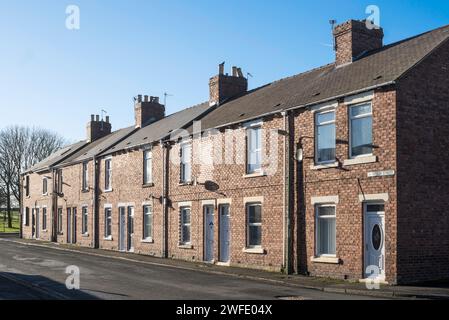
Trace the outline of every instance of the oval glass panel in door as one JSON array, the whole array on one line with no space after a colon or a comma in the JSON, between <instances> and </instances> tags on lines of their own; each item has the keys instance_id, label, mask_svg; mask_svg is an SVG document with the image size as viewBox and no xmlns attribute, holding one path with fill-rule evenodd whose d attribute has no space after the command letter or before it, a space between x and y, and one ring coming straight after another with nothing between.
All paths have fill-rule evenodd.
<instances>
[{"instance_id":1,"label":"oval glass panel in door","mask_svg":"<svg viewBox=\"0 0 449 320\"><path fill-rule=\"evenodd\" d=\"M382 232L381 227L377 224L373 227L372 234L372 243L375 250L377 251L381 248L382 242Z\"/></svg>"}]
</instances>

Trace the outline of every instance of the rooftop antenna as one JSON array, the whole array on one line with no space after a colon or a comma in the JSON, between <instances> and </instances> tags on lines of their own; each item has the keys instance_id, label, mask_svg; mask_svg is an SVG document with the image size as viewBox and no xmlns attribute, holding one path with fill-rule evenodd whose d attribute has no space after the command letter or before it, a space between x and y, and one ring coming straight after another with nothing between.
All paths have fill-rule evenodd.
<instances>
[{"instance_id":1,"label":"rooftop antenna","mask_svg":"<svg viewBox=\"0 0 449 320\"><path fill-rule=\"evenodd\" d=\"M329 20L329 22L331 26L332 35L333 43L333 48L335 52L337 48L336 47L335 37L333 36L333 32L335 28L336 23L337 25L337 20L333 19L331 20Z\"/></svg>"},{"instance_id":2,"label":"rooftop antenna","mask_svg":"<svg viewBox=\"0 0 449 320\"><path fill-rule=\"evenodd\" d=\"M168 94L166 91L164 94L164 106L166 109L167 103L167 97L171 97L174 95Z\"/></svg>"},{"instance_id":3,"label":"rooftop antenna","mask_svg":"<svg viewBox=\"0 0 449 320\"><path fill-rule=\"evenodd\" d=\"M246 76L247 74L248 85L249 83L249 79L250 77L253 78L253 75L251 73L247 72Z\"/></svg>"}]
</instances>

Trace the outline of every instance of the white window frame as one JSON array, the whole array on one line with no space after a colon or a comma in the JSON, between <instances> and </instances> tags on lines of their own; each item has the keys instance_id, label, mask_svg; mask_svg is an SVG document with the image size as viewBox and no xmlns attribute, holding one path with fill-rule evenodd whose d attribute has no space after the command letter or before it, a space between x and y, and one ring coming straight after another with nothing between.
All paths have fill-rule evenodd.
<instances>
[{"instance_id":1,"label":"white window frame","mask_svg":"<svg viewBox=\"0 0 449 320\"><path fill-rule=\"evenodd\" d=\"M191 245L192 240L191 223L192 216L191 213L191 207L189 206L183 206L179 208L180 220L180 244L183 245ZM184 241L184 226L188 226L189 228L189 241L187 242ZM189 210L189 223L185 223L184 218L183 210Z\"/></svg>"},{"instance_id":2,"label":"white window frame","mask_svg":"<svg viewBox=\"0 0 449 320\"><path fill-rule=\"evenodd\" d=\"M245 168L246 174L253 174L262 173L263 155L263 146L262 137L263 139L262 130L262 123L263 122L260 121L251 123L245 125L246 129L246 170ZM260 134L259 143L260 141L260 146L254 150L250 150L251 142L251 131L253 131L257 129ZM259 168L252 170L250 170L250 161L251 155L252 153L256 153L259 152L260 154L260 159Z\"/></svg>"},{"instance_id":3,"label":"white window frame","mask_svg":"<svg viewBox=\"0 0 449 320\"><path fill-rule=\"evenodd\" d=\"M88 235L89 231L88 222L89 217L88 206L82 206L81 210L82 222L82 234L84 235Z\"/></svg>"},{"instance_id":4,"label":"white window frame","mask_svg":"<svg viewBox=\"0 0 449 320\"><path fill-rule=\"evenodd\" d=\"M112 207L105 207L104 210L104 238L110 240L108 239L112 239L112 224L113 226L112 219ZM110 223L110 234L107 233L108 229Z\"/></svg>"},{"instance_id":5,"label":"white window frame","mask_svg":"<svg viewBox=\"0 0 449 320\"><path fill-rule=\"evenodd\" d=\"M370 153L356 156L355 157L352 153L352 120L357 119L361 119L369 117L371 117L372 121L372 125L373 123L373 105L372 101L364 101L366 102L362 102L348 106L348 113L349 125L348 123L349 131L349 157L350 159L354 159L368 157L373 156L373 152ZM353 117L352 114L352 109L356 107L359 107L364 105L368 105L369 103L371 111L372 112ZM373 126L371 126L372 141L371 142L373 145ZM373 147L372 150L373 151Z\"/></svg>"},{"instance_id":6,"label":"white window frame","mask_svg":"<svg viewBox=\"0 0 449 320\"><path fill-rule=\"evenodd\" d=\"M42 195L44 195L44 196L48 195L48 179L47 177L43 177L42 182Z\"/></svg>"},{"instance_id":7,"label":"white window frame","mask_svg":"<svg viewBox=\"0 0 449 320\"><path fill-rule=\"evenodd\" d=\"M180 182L183 183L190 183L192 180L192 143L190 142L182 142L180 146ZM187 159L184 158L185 148L189 148L190 150L190 157ZM187 172L186 168L188 164L188 170ZM188 175L186 174L188 171Z\"/></svg>"},{"instance_id":8,"label":"white window frame","mask_svg":"<svg viewBox=\"0 0 449 320\"><path fill-rule=\"evenodd\" d=\"M112 191L112 157L110 157L105 159L105 171L104 169L105 177L105 192ZM109 164L109 170L108 167L108 162Z\"/></svg>"},{"instance_id":9,"label":"white window frame","mask_svg":"<svg viewBox=\"0 0 449 320\"><path fill-rule=\"evenodd\" d=\"M63 234L63 209L62 207L58 207L57 214L57 230L58 234Z\"/></svg>"},{"instance_id":10,"label":"white window frame","mask_svg":"<svg viewBox=\"0 0 449 320\"><path fill-rule=\"evenodd\" d=\"M43 231L47 231L47 207L42 207L42 229Z\"/></svg>"},{"instance_id":11,"label":"white window frame","mask_svg":"<svg viewBox=\"0 0 449 320\"><path fill-rule=\"evenodd\" d=\"M153 207L150 205L144 205L143 208L143 240L146 241L151 241L153 240L154 220ZM150 220L151 218L151 223L149 232L149 236L146 236L146 227L145 218L147 215Z\"/></svg>"},{"instance_id":12,"label":"white window frame","mask_svg":"<svg viewBox=\"0 0 449 320\"><path fill-rule=\"evenodd\" d=\"M321 257L325 258L329 257L330 258L336 258L337 256L337 207L335 203L319 203L315 205L315 256L319 258ZM322 219L335 219L335 246L336 250L335 254L327 254L319 252L319 220L321 220ZM334 209L334 215L330 216L319 216L319 208L323 208L321 207L333 207Z\"/></svg>"},{"instance_id":13,"label":"white window frame","mask_svg":"<svg viewBox=\"0 0 449 320\"><path fill-rule=\"evenodd\" d=\"M337 116L335 108L330 108L326 109L315 112L314 117L314 125L315 147L315 164L320 165L326 164L335 163L336 159L336 155L334 159L326 161L318 161L318 127L323 126L329 125L330 124L334 124L335 136L336 138L336 116ZM334 120L323 123L319 125L318 124L318 116L327 113L334 113ZM336 140L335 142L335 150L336 148Z\"/></svg>"},{"instance_id":14,"label":"white window frame","mask_svg":"<svg viewBox=\"0 0 449 320\"><path fill-rule=\"evenodd\" d=\"M148 149L143 151L143 183L144 185L148 185L153 183L153 163L152 158L153 154L151 149Z\"/></svg>"},{"instance_id":15,"label":"white window frame","mask_svg":"<svg viewBox=\"0 0 449 320\"><path fill-rule=\"evenodd\" d=\"M89 189L89 163L87 162L83 162L82 167L82 191L88 191Z\"/></svg>"},{"instance_id":16,"label":"white window frame","mask_svg":"<svg viewBox=\"0 0 449 320\"><path fill-rule=\"evenodd\" d=\"M249 202L245 204L246 216L246 248L251 249L258 249L262 248L263 232L262 228L263 224L262 222L263 218L263 211L262 202ZM261 231L261 243L258 245L251 245L250 242L249 228L252 226L260 227ZM252 206L259 206L261 211L261 222L257 223L250 223L249 218L249 207L251 207Z\"/></svg>"}]
</instances>

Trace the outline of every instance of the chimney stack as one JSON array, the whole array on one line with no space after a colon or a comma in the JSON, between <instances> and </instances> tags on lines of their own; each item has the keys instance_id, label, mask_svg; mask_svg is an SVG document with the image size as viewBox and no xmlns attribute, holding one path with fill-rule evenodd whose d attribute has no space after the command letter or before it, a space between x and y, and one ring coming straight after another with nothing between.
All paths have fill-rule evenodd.
<instances>
[{"instance_id":1,"label":"chimney stack","mask_svg":"<svg viewBox=\"0 0 449 320\"><path fill-rule=\"evenodd\" d=\"M383 35L384 37L383 29L377 26L370 25L374 28L368 28L368 24L366 20L360 21L354 20L350 20L335 27L333 31L333 35L335 40L336 62L336 66L339 66L351 63L363 54L369 51L375 50L383 47Z\"/></svg>"},{"instance_id":2,"label":"chimney stack","mask_svg":"<svg viewBox=\"0 0 449 320\"><path fill-rule=\"evenodd\" d=\"M209 101L210 105L220 104L227 100L235 97L244 93L248 91L248 81L243 75L241 68L232 67L232 75L224 74L224 63L219 65L219 73L214 77L210 78L209 84L210 92L210 99Z\"/></svg>"},{"instance_id":3,"label":"chimney stack","mask_svg":"<svg viewBox=\"0 0 449 320\"><path fill-rule=\"evenodd\" d=\"M161 119L165 117L165 106L159 103L159 98L151 96L144 95L142 100L142 95L138 95L135 99L135 124L136 128L142 128Z\"/></svg>"},{"instance_id":4,"label":"chimney stack","mask_svg":"<svg viewBox=\"0 0 449 320\"><path fill-rule=\"evenodd\" d=\"M91 120L87 125L86 130L87 128L87 140L88 142L92 142L97 140L111 133L112 127L109 116L106 117L106 121L100 120L100 119L99 115L91 115Z\"/></svg>"}]
</instances>

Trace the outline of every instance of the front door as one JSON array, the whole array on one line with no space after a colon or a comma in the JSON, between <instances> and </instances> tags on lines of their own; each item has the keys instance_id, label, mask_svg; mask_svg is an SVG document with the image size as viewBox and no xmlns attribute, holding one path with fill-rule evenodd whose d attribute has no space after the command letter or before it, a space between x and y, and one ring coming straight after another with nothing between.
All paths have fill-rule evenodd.
<instances>
[{"instance_id":1,"label":"front door","mask_svg":"<svg viewBox=\"0 0 449 320\"><path fill-rule=\"evenodd\" d=\"M129 252L133 252L134 250L134 207L128 207L128 229L127 227L128 233L128 244L127 248Z\"/></svg>"},{"instance_id":2,"label":"front door","mask_svg":"<svg viewBox=\"0 0 449 320\"><path fill-rule=\"evenodd\" d=\"M365 250L365 278L376 278L380 280L385 280L385 217L384 204L375 204L365 203L365 230L364 234Z\"/></svg>"},{"instance_id":3,"label":"front door","mask_svg":"<svg viewBox=\"0 0 449 320\"><path fill-rule=\"evenodd\" d=\"M229 259L230 236L229 227L230 229L230 210L229 205L221 205L219 208L219 216L220 222L219 220L220 230L220 238L219 261L225 263L229 262L230 258Z\"/></svg>"},{"instance_id":4,"label":"front door","mask_svg":"<svg viewBox=\"0 0 449 320\"><path fill-rule=\"evenodd\" d=\"M67 243L71 243L72 239L72 221L71 208L68 208L67 211Z\"/></svg>"},{"instance_id":5,"label":"front door","mask_svg":"<svg viewBox=\"0 0 449 320\"><path fill-rule=\"evenodd\" d=\"M32 224L32 238L35 238L35 229L36 231L35 226L35 210L33 207L31 217L32 222L31 226Z\"/></svg>"},{"instance_id":6,"label":"front door","mask_svg":"<svg viewBox=\"0 0 449 320\"><path fill-rule=\"evenodd\" d=\"M75 244L77 241L77 208L73 208L72 211L72 244Z\"/></svg>"},{"instance_id":7,"label":"front door","mask_svg":"<svg viewBox=\"0 0 449 320\"><path fill-rule=\"evenodd\" d=\"M209 205L204 207L204 261L209 262L214 262L214 207Z\"/></svg>"},{"instance_id":8,"label":"front door","mask_svg":"<svg viewBox=\"0 0 449 320\"><path fill-rule=\"evenodd\" d=\"M126 211L125 207L120 207L119 210L119 250L122 251L126 251Z\"/></svg>"},{"instance_id":9,"label":"front door","mask_svg":"<svg viewBox=\"0 0 449 320\"><path fill-rule=\"evenodd\" d=\"M35 211L35 238L38 239L39 239L40 235L40 226L39 211L41 210L37 209Z\"/></svg>"}]
</instances>

